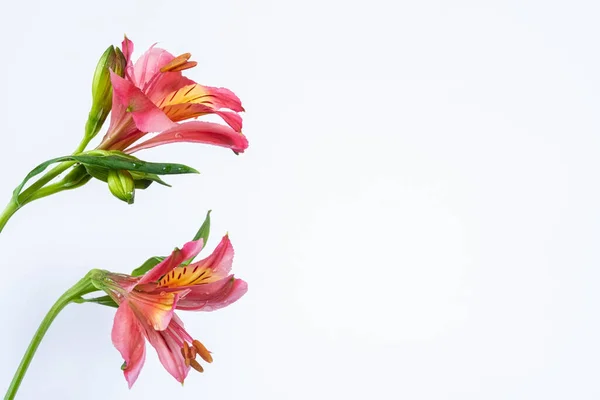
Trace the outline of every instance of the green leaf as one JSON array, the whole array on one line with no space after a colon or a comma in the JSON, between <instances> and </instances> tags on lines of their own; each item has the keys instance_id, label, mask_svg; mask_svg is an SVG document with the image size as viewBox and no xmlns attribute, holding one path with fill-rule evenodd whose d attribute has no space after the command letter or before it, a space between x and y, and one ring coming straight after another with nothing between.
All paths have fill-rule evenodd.
<instances>
[{"instance_id":1,"label":"green leaf","mask_svg":"<svg viewBox=\"0 0 600 400\"><path fill-rule=\"evenodd\" d=\"M155 174L146 173L135 171L130 171L131 174L135 181L146 181L155 182L159 184L165 186L170 187L172 186L165 182L157 175ZM145 188L149 186L149 184L144 187Z\"/></svg>"},{"instance_id":2,"label":"green leaf","mask_svg":"<svg viewBox=\"0 0 600 400\"><path fill-rule=\"evenodd\" d=\"M194 237L193 241L199 240L201 238L203 239L203 243L205 246L209 237L210 229L210 215L212 211L213 210L209 210L206 215L205 219L203 223Z\"/></svg>"},{"instance_id":3,"label":"green leaf","mask_svg":"<svg viewBox=\"0 0 600 400\"><path fill-rule=\"evenodd\" d=\"M204 221L200 228L194 237L193 240L194 241L201 239L203 240L203 247L205 246L208 240L210 232L210 215L212 210L209 210L207 213ZM193 258L190 259L185 261L182 265L189 265L193 260Z\"/></svg>"},{"instance_id":4,"label":"green leaf","mask_svg":"<svg viewBox=\"0 0 600 400\"><path fill-rule=\"evenodd\" d=\"M92 166L101 167L114 170L125 170L144 173L163 175L197 173L198 171L186 165L173 163L155 163L143 161L123 153L112 153L109 155L89 155L85 153L69 157L73 160L79 162L87 166Z\"/></svg>"},{"instance_id":5,"label":"green leaf","mask_svg":"<svg viewBox=\"0 0 600 400\"><path fill-rule=\"evenodd\" d=\"M13 200L15 204L20 205L20 202L18 201L18 197L27 181L44 171L48 166L52 164L57 162L68 161L70 157L61 157L52 159L45 162L41 164L34 168L16 188L13 192Z\"/></svg>"},{"instance_id":6,"label":"green leaf","mask_svg":"<svg viewBox=\"0 0 600 400\"><path fill-rule=\"evenodd\" d=\"M155 175L183 174L192 173L198 173L198 171L186 165L173 163L155 163L143 161L119 151L94 150L89 152L74 155L55 158L47 161L34 168L17 187L13 192L13 200L18 205L20 205L18 198L24 186L30 179L44 171L48 166L54 163L66 161L74 161L83 164L91 175L106 182L107 170L127 170L136 173L144 174L142 179L155 181L161 184L166 184Z\"/></svg>"},{"instance_id":7,"label":"green leaf","mask_svg":"<svg viewBox=\"0 0 600 400\"><path fill-rule=\"evenodd\" d=\"M82 299L82 302L90 303L94 303L102 305L111 307L118 308L118 304L109 296L101 296L101 297L86 299Z\"/></svg>"},{"instance_id":8,"label":"green leaf","mask_svg":"<svg viewBox=\"0 0 600 400\"><path fill-rule=\"evenodd\" d=\"M155 266L161 262L167 257L158 256L154 256L145 261L141 266L133 270L131 274L133 276L139 276L143 275Z\"/></svg>"},{"instance_id":9,"label":"green leaf","mask_svg":"<svg viewBox=\"0 0 600 400\"><path fill-rule=\"evenodd\" d=\"M143 190L148 188L153 182L152 180L136 180L134 182L136 187L134 188Z\"/></svg>"},{"instance_id":10,"label":"green leaf","mask_svg":"<svg viewBox=\"0 0 600 400\"><path fill-rule=\"evenodd\" d=\"M168 183L164 182L158 175L154 174L136 171L129 171L135 183L135 187L139 189L145 189L151 185L151 183L156 182L164 186L171 187ZM109 169L100 167L92 166L89 165L85 167L88 173L95 178L104 182L107 182Z\"/></svg>"},{"instance_id":11,"label":"green leaf","mask_svg":"<svg viewBox=\"0 0 600 400\"><path fill-rule=\"evenodd\" d=\"M133 270L131 274L133 276L139 276L143 275L158 264L163 261L166 257L162 256L154 256L145 261L141 266ZM210 215L213 210L209 210L206 215L205 219L200 228L194 237L192 241L203 239L203 245L206 245L209 237L210 229ZM182 266L189 265L193 261L193 257L181 264Z\"/></svg>"}]
</instances>

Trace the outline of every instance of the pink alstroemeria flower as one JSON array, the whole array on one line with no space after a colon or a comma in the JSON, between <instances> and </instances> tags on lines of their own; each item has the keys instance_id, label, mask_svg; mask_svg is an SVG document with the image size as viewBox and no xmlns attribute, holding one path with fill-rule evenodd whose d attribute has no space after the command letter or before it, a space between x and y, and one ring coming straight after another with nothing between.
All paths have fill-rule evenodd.
<instances>
[{"instance_id":1,"label":"pink alstroemeria flower","mask_svg":"<svg viewBox=\"0 0 600 400\"><path fill-rule=\"evenodd\" d=\"M197 63L189 61L190 54L186 53L176 57L165 50L152 46L134 65L131 60L134 45L126 36L122 44L122 51L126 60L125 74L123 78L111 72L111 80L113 88L113 99L110 126L98 149L105 150L120 150L130 154L136 151L174 142L188 142L205 143L229 148L237 153L241 153L249 146L246 137L241 133L242 119L239 113L244 111L239 98L228 89L203 86L183 76L181 71L195 67ZM208 114L215 114L222 118L228 125L201 121L179 122ZM159 132L157 135L141 143L135 143L151 132Z\"/></svg>"},{"instance_id":2,"label":"pink alstroemeria flower","mask_svg":"<svg viewBox=\"0 0 600 400\"><path fill-rule=\"evenodd\" d=\"M186 243L181 250L177 249L168 257L141 277L105 272L96 282L119 306L115 315L112 333L112 342L124 359L123 370L130 389L138 377L145 360L145 339L157 350L160 361L167 371L178 381L183 383L191 367L202 373L203 369L196 359L197 354L206 362L212 362L212 356L200 341L196 340L186 331L182 322L175 313L175 309L195 311L212 311L226 306L238 300L247 290L247 283L230 274L234 252L228 236L225 236L210 256L202 260L185 266L180 265L185 261L197 255L203 247L202 239Z\"/></svg>"}]
</instances>

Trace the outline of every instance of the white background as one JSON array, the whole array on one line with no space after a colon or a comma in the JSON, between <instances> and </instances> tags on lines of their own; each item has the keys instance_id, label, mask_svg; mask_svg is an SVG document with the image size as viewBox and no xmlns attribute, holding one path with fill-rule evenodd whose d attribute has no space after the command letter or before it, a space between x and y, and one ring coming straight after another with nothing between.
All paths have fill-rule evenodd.
<instances>
[{"instance_id":1,"label":"white background","mask_svg":"<svg viewBox=\"0 0 600 400\"><path fill-rule=\"evenodd\" d=\"M229 87L241 97L246 108L244 131L252 146L238 158L227 150L198 145L172 145L138 153L144 159L188 163L203 174L167 178L174 188L155 186L138 194L133 207L115 200L100 181L35 203L17 213L0 237L2 324L1 332L0 388L6 387L39 321L56 298L92 267L128 272L148 257L167 253L192 237L209 207L214 210L210 250L228 230L236 250L234 272L249 282L249 293L236 304L217 313L182 314L188 330L214 351L215 361L203 375L190 374L183 389L160 365L152 348L137 384L130 392L119 368L122 361L109 339L114 310L91 305L70 305L53 324L26 377L18 398L105 399L179 398L188 399L594 399L600 398L599 256L600 218L598 110L600 106L599 6L593 1L224 1L5 1L0 16L2 51L0 70L1 159L0 196L6 201L21 178L40 161L69 153L79 141L90 104L90 80L99 55L126 32L136 45L135 59L154 42L176 54L191 52L200 65L188 75L203 84Z\"/></svg>"}]
</instances>

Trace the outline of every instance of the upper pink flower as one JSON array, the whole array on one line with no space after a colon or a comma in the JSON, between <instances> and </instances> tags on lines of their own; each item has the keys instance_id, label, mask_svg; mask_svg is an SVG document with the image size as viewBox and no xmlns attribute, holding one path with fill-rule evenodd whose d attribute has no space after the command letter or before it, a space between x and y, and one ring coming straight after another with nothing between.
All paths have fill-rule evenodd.
<instances>
[{"instance_id":1,"label":"upper pink flower","mask_svg":"<svg viewBox=\"0 0 600 400\"><path fill-rule=\"evenodd\" d=\"M187 265L180 265L197 255L203 246L202 239L186 243L181 250L177 249L168 257L141 277L105 272L96 284L108 293L119 306L115 316L112 334L113 344L121 354L125 362L123 368L125 377L130 387L134 384L142 368L145 358L145 339L155 348L161 362L167 371L182 384L191 367L202 372L202 367L195 359L197 355L207 362L212 362L212 356L200 341L196 340L186 331L182 322L175 313L175 309L195 311L212 311L226 306L238 300L247 290L247 284L242 280L234 278L230 273L233 257L233 248L226 235L211 255L203 260Z\"/></svg>"},{"instance_id":2,"label":"upper pink flower","mask_svg":"<svg viewBox=\"0 0 600 400\"><path fill-rule=\"evenodd\" d=\"M120 150L128 153L172 142L189 142L206 143L230 148L237 153L243 152L249 146L246 137L241 133L242 119L239 113L244 111L239 98L228 89L203 86L183 76L181 71L194 67L197 63L188 61L191 56L187 53L176 57L165 50L153 46L133 65L131 58L133 44L126 36L122 44L122 50L127 62L124 78L111 72L111 80L113 88L113 102L110 126L98 149L109 150ZM222 118L227 125L202 121L179 122L208 114L215 114ZM150 132L160 132L156 136L140 143L137 142Z\"/></svg>"}]
</instances>

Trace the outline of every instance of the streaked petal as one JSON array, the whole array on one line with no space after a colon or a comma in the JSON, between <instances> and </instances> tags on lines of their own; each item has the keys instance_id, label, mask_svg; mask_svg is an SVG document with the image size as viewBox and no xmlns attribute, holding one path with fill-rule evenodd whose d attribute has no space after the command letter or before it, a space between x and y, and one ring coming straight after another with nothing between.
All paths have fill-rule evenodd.
<instances>
[{"instance_id":1,"label":"streaked petal","mask_svg":"<svg viewBox=\"0 0 600 400\"><path fill-rule=\"evenodd\" d=\"M133 72L133 65L131 60L131 56L134 50L134 45L132 41L127 38L127 36L124 36L124 39L121 46L122 52L126 60L126 76L129 76L129 78L132 78Z\"/></svg>"},{"instance_id":2,"label":"streaked petal","mask_svg":"<svg viewBox=\"0 0 600 400\"><path fill-rule=\"evenodd\" d=\"M218 115L233 129L237 132L241 133L243 124L242 117L238 114L234 112L226 111L215 111L214 113Z\"/></svg>"},{"instance_id":3,"label":"streaked petal","mask_svg":"<svg viewBox=\"0 0 600 400\"><path fill-rule=\"evenodd\" d=\"M205 88L211 96L211 102L218 108L226 108L236 112L241 112L245 111L238 96L236 95L230 90L226 88L219 88L215 87L205 86Z\"/></svg>"},{"instance_id":4,"label":"streaked petal","mask_svg":"<svg viewBox=\"0 0 600 400\"><path fill-rule=\"evenodd\" d=\"M231 270L234 254L234 250L228 235L225 235L215 249L212 254L204 259L197 262L191 265L198 265L202 268L210 268L213 272L214 275L221 277L228 275Z\"/></svg>"},{"instance_id":5,"label":"streaked petal","mask_svg":"<svg viewBox=\"0 0 600 400\"><path fill-rule=\"evenodd\" d=\"M179 72L168 71L170 72L161 73L145 93L155 104L159 103L170 93L172 93L185 86L196 83Z\"/></svg>"},{"instance_id":6,"label":"streaked petal","mask_svg":"<svg viewBox=\"0 0 600 400\"><path fill-rule=\"evenodd\" d=\"M180 104L205 104L215 110L224 108L237 112L241 112L245 109L241 106L241 101L230 89L205 86L195 83L179 88L175 92L167 94L162 101L157 104L160 108Z\"/></svg>"},{"instance_id":7,"label":"streaked petal","mask_svg":"<svg viewBox=\"0 0 600 400\"><path fill-rule=\"evenodd\" d=\"M222 111L216 110L205 104L184 103L184 104L171 105L161 109L172 121L177 122L199 117L200 116L211 114L215 114L221 117L231 128L237 132L241 132L242 128L242 118L238 113L230 111Z\"/></svg>"},{"instance_id":8,"label":"streaked petal","mask_svg":"<svg viewBox=\"0 0 600 400\"><path fill-rule=\"evenodd\" d=\"M143 149L146 149L170 143L184 142L203 143L229 148L238 153L242 153L248 146L248 140L244 135L227 126L214 123L199 121L194 121L180 124L159 134L152 138L126 150L126 152L130 154Z\"/></svg>"},{"instance_id":9,"label":"streaked petal","mask_svg":"<svg viewBox=\"0 0 600 400\"><path fill-rule=\"evenodd\" d=\"M189 367L186 367L184 358L181 354L181 348L180 346L171 335L171 327L166 330L168 331L158 332L151 329L146 329L146 336L149 342L156 350L161 363L164 367L178 382L183 383L189 371ZM175 317L171 322L175 324Z\"/></svg>"},{"instance_id":10,"label":"streaked petal","mask_svg":"<svg viewBox=\"0 0 600 400\"><path fill-rule=\"evenodd\" d=\"M175 268L169 273L164 275L162 279L157 283L160 288L170 288L205 284L215 282L228 275L231 269L234 255L234 251L228 236L226 234L211 255L202 260L189 265Z\"/></svg>"},{"instance_id":11,"label":"streaked petal","mask_svg":"<svg viewBox=\"0 0 600 400\"><path fill-rule=\"evenodd\" d=\"M156 74L160 73L160 69L174 59L175 57L167 51L160 48L152 47L144 53L135 63L133 67L134 71L135 81L134 81L137 87L143 90L148 83L154 78Z\"/></svg>"},{"instance_id":12,"label":"streaked petal","mask_svg":"<svg viewBox=\"0 0 600 400\"><path fill-rule=\"evenodd\" d=\"M132 290L126 297L127 301L139 317L144 319L146 323L156 330L161 331L167 328L174 313L179 294L162 292L152 293L146 293L136 290Z\"/></svg>"},{"instance_id":13,"label":"streaked petal","mask_svg":"<svg viewBox=\"0 0 600 400\"><path fill-rule=\"evenodd\" d=\"M156 132L165 130L174 127L176 124L169 119L145 94L130 81L122 78L111 72L111 80L113 87L113 92L114 96L119 103L127 108L127 112L131 112L134 122L139 130L145 132Z\"/></svg>"},{"instance_id":14,"label":"streaked petal","mask_svg":"<svg viewBox=\"0 0 600 400\"><path fill-rule=\"evenodd\" d=\"M219 281L203 285L188 286L181 289L189 289L188 293L178 301L176 308L179 310L198 311L213 311L227 306L233 303L243 296L247 292L248 286L245 281L229 276Z\"/></svg>"},{"instance_id":15,"label":"streaked petal","mask_svg":"<svg viewBox=\"0 0 600 400\"><path fill-rule=\"evenodd\" d=\"M142 284L156 282L164 275L168 273L184 261L196 256L201 250L203 246L203 240L199 238L199 240L186 243L181 250L175 249L170 256L165 259L144 275L141 279L138 284Z\"/></svg>"},{"instance_id":16,"label":"streaked petal","mask_svg":"<svg viewBox=\"0 0 600 400\"><path fill-rule=\"evenodd\" d=\"M114 318L114 322L111 335L114 346L120 353L125 362L124 375L130 389L137 379L145 361L145 344L140 323L127 303L123 302L118 308Z\"/></svg>"}]
</instances>

